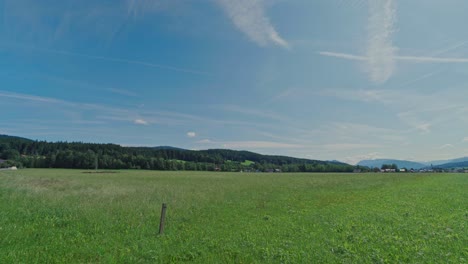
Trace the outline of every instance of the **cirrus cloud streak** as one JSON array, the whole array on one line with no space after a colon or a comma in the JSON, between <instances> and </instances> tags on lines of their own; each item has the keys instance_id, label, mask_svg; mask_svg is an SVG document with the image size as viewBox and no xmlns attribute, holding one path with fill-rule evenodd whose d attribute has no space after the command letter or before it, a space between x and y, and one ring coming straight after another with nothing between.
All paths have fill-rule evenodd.
<instances>
[{"instance_id":1,"label":"cirrus cloud streak","mask_svg":"<svg viewBox=\"0 0 468 264\"><path fill-rule=\"evenodd\" d=\"M265 12L264 0L216 0L232 21L236 28L245 34L254 42L261 46L266 46L269 44L273 44L287 48L289 47L288 42L282 38L271 23Z\"/></svg>"},{"instance_id":2,"label":"cirrus cloud streak","mask_svg":"<svg viewBox=\"0 0 468 264\"><path fill-rule=\"evenodd\" d=\"M399 61L403 61L417 63L468 63L468 58L444 57L417 56L401 56L395 55L392 59ZM369 57L352 54L335 52L327 51L321 51L317 53L324 56L340 58L348 60L363 61L369 61L370 59Z\"/></svg>"}]
</instances>

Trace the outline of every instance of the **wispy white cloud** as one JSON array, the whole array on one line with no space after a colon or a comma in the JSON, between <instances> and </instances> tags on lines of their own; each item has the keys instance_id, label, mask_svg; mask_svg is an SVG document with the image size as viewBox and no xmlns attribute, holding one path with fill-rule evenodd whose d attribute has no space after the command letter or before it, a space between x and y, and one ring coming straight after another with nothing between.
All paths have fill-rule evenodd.
<instances>
[{"instance_id":1,"label":"wispy white cloud","mask_svg":"<svg viewBox=\"0 0 468 264\"><path fill-rule=\"evenodd\" d=\"M119 58L100 56L91 55L59 50L33 48L30 49L38 50L44 52L52 53L61 55L79 57L97 60L120 63L130 64L148 67L152 68L156 68L173 71L193 74L202 75L209 75L209 72L200 71L192 69L185 68L153 63L144 61Z\"/></svg>"},{"instance_id":2,"label":"wispy white cloud","mask_svg":"<svg viewBox=\"0 0 468 264\"><path fill-rule=\"evenodd\" d=\"M432 57L438 56L442 54L446 53L453 50L459 49L459 48L467 45L468 43L468 41L464 40L466 41L458 41L454 43L435 51L431 54L429 55Z\"/></svg>"},{"instance_id":3,"label":"wispy white cloud","mask_svg":"<svg viewBox=\"0 0 468 264\"><path fill-rule=\"evenodd\" d=\"M275 148L279 149L286 148L288 149L293 148L304 148L304 146L296 144L291 144L278 142L264 141L233 141L229 142L225 142L221 144L224 148L243 149L258 149Z\"/></svg>"},{"instance_id":4,"label":"wispy white cloud","mask_svg":"<svg viewBox=\"0 0 468 264\"><path fill-rule=\"evenodd\" d=\"M468 142L468 137L466 137L461 141L464 142Z\"/></svg>"},{"instance_id":5,"label":"wispy white cloud","mask_svg":"<svg viewBox=\"0 0 468 264\"><path fill-rule=\"evenodd\" d=\"M264 103L266 104L270 104L275 103L278 101L284 100L284 99L293 95L295 94L293 93L297 92L297 90L296 88L289 88L273 96L268 100Z\"/></svg>"},{"instance_id":6,"label":"wispy white cloud","mask_svg":"<svg viewBox=\"0 0 468 264\"><path fill-rule=\"evenodd\" d=\"M204 140L200 140L195 143L202 144L210 144L214 142L209 139L202 139Z\"/></svg>"},{"instance_id":7,"label":"wispy white cloud","mask_svg":"<svg viewBox=\"0 0 468 264\"><path fill-rule=\"evenodd\" d=\"M361 89L357 90L343 89L339 89L335 90L331 89L317 93L323 96L332 96L343 100L347 100L371 103L375 103L398 111L397 116L400 120L413 128L413 131L427 132L427 126L421 125L430 123L433 127L454 122L465 122L468 111L464 99L468 93L463 91L458 91L454 93L446 91L449 88L432 92L421 92L405 90L391 89Z\"/></svg>"},{"instance_id":8,"label":"wispy white cloud","mask_svg":"<svg viewBox=\"0 0 468 264\"><path fill-rule=\"evenodd\" d=\"M398 86L400 88L408 87L409 86L420 81L424 80L439 74L443 71L439 69L437 69L437 70L429 72L415 78L405 82Z\"/></svg>"},{"instance_id":9,"label":"wispy white cloud","mask_svg":"<svg viewBox=\"0 0 468 264\"><path fill-rule=\"evenodd\" d=\"M441 146L437 149L443 150L444 149L450 149L455 147L451 144L445 144Z\"/></svg>"},{"instance_id":10,"label":"wispy white cloud","mask_svg":"<svg viewBox=\"0 0 468 264\"><path fill-rule=\"evenodd\" d=\"M277 45L287 48L289 47L288 42L281 37L269 20L265 13L265 6L263 0L215 0L224 10L237 28L249 37L254 42L261 46L265 46L271 43Z\"/></svg>"},{"instance_id":11,"label":"wispy white cloud","mask_svg":"<svg viewBox=\"0 0 468 264\"><path fill-rule=\"evenodd\" d=\"M368 1L370 14L368 24L367 62L368 69L371 80L377 83L382 83L388 80L395 70L395 57L397 49L393 44L393 33L395 32L396 10L396 3L392 0L373 0Z\"/></svg>"},{"instance_id":12,"label":"wispy white cloud","mask_svg":"<svg viewBox=\"0 0 468 264\"><path fill-rule=\"evenodd\" d=\"M3 20L6 36L14 36L15 41L27 43L44 44L51 44L51 42L70 36L74 29L78 29L91 37L102 40L107 38L119 30L125 18L125 12L122 6L122 0L108 1L61 1L51 4L50 2L30 0L3 0L4 4L4 13ZM52 19L54 23L49 22Z\"/></svg>"},{"instance_id":13,"label":"wispy white cloud","mask_svg":"<svg viewBox=\"0 0 468 264\"><path fill-rule=\"evenodd\" d=\"M327 144L323 145L323 148L327 150L334 151L343 151L361 149L379 148L383 147L381 145L377 144L367 144L349 143L339 143L335 144Z\"/></svg>"},{"instance_id":14,"label":"wispy white cloud","mask_svg":"<svg viewBox=\"0 0 468 264\"><path fill-rule=\"evenodd\" d=\"M233 112L249 116L254 116L258 118L275 120L279 121L288 122L290 118L287 117L280 114L275 113L263 110L253 109L236 105L221 105L220 110L228 111L229 112Z\"/></svg>"},{"instance_id":15,"label":"wispy white cloud","mask_svg":"<svg viewBox=\"0 0 468 264\"><path fill-rule=\"evenodd\" d=\"M98 40L112 41L116 35L124 32L127 24L131 22L130 20L144 17L144 15L159 12L170 13L179 12L194 1L176 0L125 0L103 1L65 1L52 5L45 4L34 0L0 0L5 6L3 22L7 35L15 36L15 41L22 40L23 43L49 43L69 36L77 29ZM277 31L266 14L266 0L212 0L222 8L232 21L236 28L245 34L253 41L262 47L271 44L288 47L288 43ZM195 73L199 71L134 60L117 59L112 61L143 65L151 67L179 70L186 72ZM55 20L57 24L47 22L51 19Z\"/></svg>"},{"instance_id":16,"label":"wispy white cloud","mask_svg":"<svg viewBox=\"0 0 468 264\"><path fill-rule=\"evenodd\" d=\"M125 0L127 8L127 14L136 17L149 12L153 12L160 11L163 9L165 9L172 4L179 1L169 0Z\"/></svg>"},{"instance_id":17,"label":"wispy white cloud","mask_svg":"<svg viewBox=\"0 0 468 264\"><path fill-rule=\"evenodd\" d=\"M415 127L417 130L424 134L430 133L431 131L431 126L433 126L429 123L424 123L420 124L416 124Z\"/></svg>"},{"instance_id":18,"label":"wispy white cloud","mask_svg":"<svg viewBox=\"0 0 468 264\"><path fill-rule=\"evenodd\" d=\"M127 90L122 89L110 88L106 88L106 90L115 94L117 94L127 96L134 97L138 97L138 94Z\"/></svg>"},{"instance_id":19,"label":"wispy white cloud","mask_svg":"<svg viewBox=\"0 0 468 264\"><path fill-rule=\"evenodd\" d=\"M440 57L418 56L400 56L396 55L391 58L398 61L404 61L416 63L468 63L468 58L464 58L462 57L458 58L454 57ZM319 54L325 56L333 57L351 60L360 61L365 61L367 62L371 60L371 58L365 56L361 56L353 54L333 52L327 51L320 51Z\"/></svg>"},{"instance_id":20,"label":"wispy white cloud","mask_svg":"<svg viewBox=\"0 0 468 264\"><path fill-rule=\"evenodd\" d=\"M207 139L196 142L204 145L208 145L211 147L219 147L233 149L253 150L254 149L290 149L305 148L304 145L270 141L215 141Z\"/></svg>"},{"instance_id":21,"label":"wispy white cloud","mask_svg":"<svg viewBox=\"0 0 468 264\"><path fill-rule=\"evenodd\" d=\"M135 119L134 122L134 124L141 125L147 125L149 124L148 121L147 121L143 119Z\"/></svg>"},{"instance_id":22,"label":"wispy white cloud","mask_svg":"<svg viewBox=\"0 0 468 264\"><path fill-rule=\"evenodd\" d=\"M397 30L395 29L396 19L396 3L392 0L373 0L368 2L369 5L368 34L366 56L362 56L353 54L324 51L319 52L320 55L358 61L364 61L371 80L376 83L383 83L389 79L394 73L396 66L396 61L395 63L398 48L393 45L393 33Z\"/></svg>"},{"instance_id":23,"label":"wispy white cloud","mask_svg":"<svg viewBox=\"0 0 468 264\"><path fill-rule=\"evenodd\" d=\"M26 101L32 101L46 103L66 103L65 101L53 98L37 96L33 95L25 94L13 93L4 91L0 91L0 97L3 97L15 99Z\"/></svg>"},{"instance_id":24,"label":"wispy white cloud","mask_svg":"<svg viewBox=\"0 0 468 264\"><path fill-rule=\"evenodd\" d=\"M376 83L384 83L393 75L396 69L396 61L415 63L468 63L468 58L458 57L440 57L440 55L449 51L465 46L468 42L462 41L438 51L432 53L427 56L422 56L398 55L398 49L393 43L393 36L396 30L396 14L397 10L395 0L374 0L368 1L369 7L368 33L367 48L365 55L360 55L348 53L344 53L329 51L319 51L319 55L349 60L365 62L370 79Z\"/></svg>"},{"instance_id":25,"label":"wispy white cloud","mask_svg":"<svg viewBox=\"0 0 468 264\"><path fill-rule=\"evenodd\" d=\"M417 56L395 56L395 59L403 61L405 61L417 63L468 63L468 58L451 58L437 57Z\"/></svg>"},{"instance_id":26,"label":"wispy white cloud","mask_svg":"<svg viewBox=\"0 0 468 264\"><path fill-rule=\"evenodd\" d=\"M322 96L328 96L335 97L340 99L347 100L367 102L376 102L381 103L392 102L396 100L395 95L386 90L368 89L348 90L350 89L330 89L324 90L317 93Z\"/></svg>"},{"instance_id":27,"label":"wispy white cloud","mask_svg":"<svg viewBox=\"0 0 468 264\"><path fill-rule=\"evenodd\" d=\"M189 133L188 131L186 135L188 136L186 137L193 138L197 136L195 132L191 131Z\"/></svg>"},{"instance_id":28,"label":"wispy white cloud","mask_svg":"<svg viewBox=\"0 0 468 264\"><path fill-rule=\"evenodd\" d=\"M78 117L85 111L91 111L99 114L93 117L100 120L111 120L129 122L140 125L145 125L149 124L148 120L141 119L136 111L128 109L109 106L101 104L97 104L74 102L55 98L39 96L29 94L13 93L0 90L0 98L2 97L16 100L24 105L31 106L38 106L47 105L48 107L55 106L63 111ZM99 121L97 120L86 120L89 121Z\"/></svg>"},{"instance_id":29,"label":"wispy white cloud","mask_svg":"<svg viewBox=\"0 0 468 264\"><path fill-rule=\"evenodd\" d=\"M332 3L335 3L339 5L339 7L351 8L355 8L360 9L364 7L362 6L365 6L367 2L367 0L340 0L336 1L332 1Z\"/></svg>"},{"instance_id":30,"label":"wispy white cloud","mask_svg":"<svg viewBox=\"0 0 468 264\"><path fill-rule=\"evenodd\" d=\"M334 52L328 51L321 51L317 53L324 56L333 57L350 60L364 61L368 61L368 57L351 54Z\"/></svg>"},{"instance_id":31,"label":"wispy white cloud","mask_svg":"<svg viewBox=\"0 0 468 264\"><path fill-rule=\"evenodd\" d=\"M369 124L359 123L334 122L330 122L330 129L327 129L328 132L332 131L336 135L342 134L346 135L346 134L350 135L354 133L355 134L364 134L368 135L379 134L383 135L384 134L394 134L394 135L399 131L392 129L373 126Z\"/></svg>"},{"instance_id":32,"label":"wispy white cloud","mask_svg":"<svg viewBox=\"0 0 468 264\"><path fill-rule=\"evenodd\" d=\"M264 123L254 122L248 122L236 119L232 120L221 119L217 119L189 114L169 111L161 111L136 109L133 107L129 108L123 107L115 107L103 104L99 104L79 102L73 102L56 98L33 95L29 94L15 93L0 90L0 98L10 99L11 102L18 102L27 106L41 106L46 105L51 108L52 104L62 110L72 111L78 117L85 112L90 112L95 113L92 121L116 121L141 125L151 124L168 125L185 125L202 124L218 126L227 126L250 127L254 126L261 127L274 127L268 122ZM247 112L252 115L253 112ZM143 120L141 116L145 117ZM264 117L270 117L268 115Z\"/></svg>"}]
</instances>

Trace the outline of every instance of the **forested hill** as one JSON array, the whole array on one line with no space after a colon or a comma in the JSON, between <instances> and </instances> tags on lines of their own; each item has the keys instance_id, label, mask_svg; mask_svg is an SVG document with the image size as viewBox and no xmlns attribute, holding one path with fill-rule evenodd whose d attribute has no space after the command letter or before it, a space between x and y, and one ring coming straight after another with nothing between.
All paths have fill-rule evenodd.
<instances>
[{"instance_id":1,"label":"forested hill","mask_svg":"<svg viewBox=\"0 0 468 264\"><path fill-rule=\"evenodd\" d=\"M91 169L98 167L100 169L142 169L165 170L203 170L212 171L216 170L227 171L269 171L278 169L284 172L352 172L356 167L344 163L303 159L281 156L263 155L247 151L238 151L223 149L216 149L196 151L169 147L125 147L114 144L101 144L74 142L57 142L35 141L24 138L0 135L0 159L7 160L0 165L4 167L12 165L31 168L68 168Z\"/></svg>"}]
</instances>

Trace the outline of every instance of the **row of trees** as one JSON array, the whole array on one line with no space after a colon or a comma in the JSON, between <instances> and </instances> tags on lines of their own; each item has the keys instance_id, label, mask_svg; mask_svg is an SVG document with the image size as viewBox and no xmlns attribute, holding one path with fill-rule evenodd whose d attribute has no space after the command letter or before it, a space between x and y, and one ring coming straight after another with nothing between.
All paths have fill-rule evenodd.
<instances>
[{"instance_id":1,"label":"row of trees","mask_svg":"<svg viewBox=\"0 0 468 264\"><path fill-rule=\"evenodd\" d=\"M66 142L51 143L43 141L34 141L16 137L0 136L0 159L9 160L8 165L14 164L20 167L35 168L68 168L91 169L97 168L104 169L139 169L162 170L238 171L242 170L261 171L276 169L286 172L352 172L354 167L345 163L317 161L279 156L269 156L245 151L217 150L194 151L170 148L124 147L113 144L95 144L75 142L70 143ZM241 164L247 160L253 161L248 165Z\"/></svg>"}]
</instances>

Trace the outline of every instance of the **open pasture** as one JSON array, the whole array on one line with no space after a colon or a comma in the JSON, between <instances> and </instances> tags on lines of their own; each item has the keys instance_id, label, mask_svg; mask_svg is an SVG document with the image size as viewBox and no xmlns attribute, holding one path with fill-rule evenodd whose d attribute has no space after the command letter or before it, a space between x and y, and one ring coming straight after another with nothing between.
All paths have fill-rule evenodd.
<instances>
[{"instance_id":1,"label":"open pasture","mask_svg":"<svg viewBox=\"0 0 468 264\"><path fill-rule=\"evenodd\" d=\"M31 169L0 172L0 263L177 263L184 262L207 263L468 263L468 174L294 174L130 171L118 171L114 173L84 173L80 170ZM162 202L168 204L165 235L157 235Z\"/></svg>"}]
</instances>

